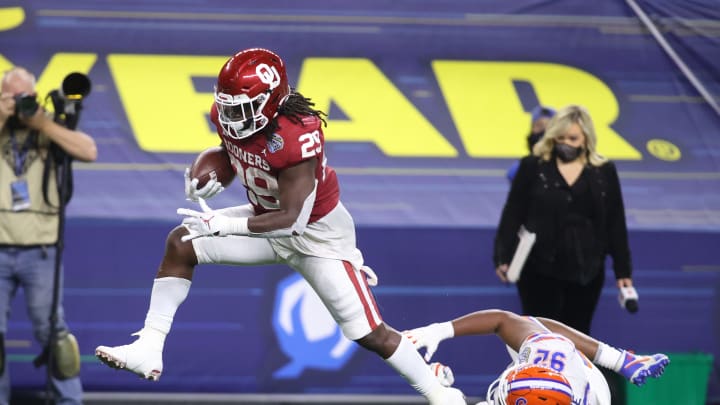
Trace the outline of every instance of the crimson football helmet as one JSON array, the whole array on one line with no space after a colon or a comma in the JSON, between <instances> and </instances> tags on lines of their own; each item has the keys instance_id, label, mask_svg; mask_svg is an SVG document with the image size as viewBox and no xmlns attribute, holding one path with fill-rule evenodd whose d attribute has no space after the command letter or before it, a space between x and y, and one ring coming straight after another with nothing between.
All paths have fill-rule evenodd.
<instances>
[{"instance_id":1,"label":"crimson football helmet","mask_svg":"<svg viewBox=\"0 0 720 405\"><path fill-rule=\"evenodd\" d=\"M218 114L218 120L225 134L233 139L241 139L249 137L264 128L277 114L278 107L287 99L290 92L285 66L281 58L276 54L268 50L259 48L253 48L239 52L230 58L223 66L219 74L215 90L214 96Z\"/></svg>"},{"instance_id":2,"label":"crimson football helmet","mask_svg":"<svg viewBox=\"0 0 720 405\"><path fill-rule=\"evenodd\" d=\"M560 373L546 367L533 364L522 364L509 368L489 387L486 400L492 405L573 405L573 392L568 380Z\"/></svg>"}]
</instances>

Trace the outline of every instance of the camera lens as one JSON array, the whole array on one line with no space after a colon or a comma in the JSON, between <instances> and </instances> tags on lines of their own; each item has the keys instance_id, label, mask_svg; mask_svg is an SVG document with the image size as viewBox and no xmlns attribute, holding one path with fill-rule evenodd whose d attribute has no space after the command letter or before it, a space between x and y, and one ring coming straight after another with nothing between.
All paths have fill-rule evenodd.
<instances>
[{"instance_id":1,"label":"camera lens","mask_svg":"<svg viewBox=\"0 0 720 405\"><path fill-rule=\"evenodd\" d=\"M39 105L35 97L35 96L27 94L22 94L14 96L16 104L15 114L20 115L24 117L30 117L34 115L38 109Z\"/></svg>"}]
</instances>

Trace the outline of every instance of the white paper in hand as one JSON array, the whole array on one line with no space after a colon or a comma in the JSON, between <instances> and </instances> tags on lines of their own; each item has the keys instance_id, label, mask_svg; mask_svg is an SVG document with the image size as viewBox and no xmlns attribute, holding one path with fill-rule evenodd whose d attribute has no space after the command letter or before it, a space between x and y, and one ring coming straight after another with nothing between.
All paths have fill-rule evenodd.
<instances>
[{"instance_id":1,"label":"white paper in hand","mask_svg":"<svg viewBox=\"0 0 720 405\"><path fill-rule=\"evenodd\" d=\"M519 242L508 269L507 274L508 282L515 283L518 279L536 238L536 234L528 231L522 224L518 232Z\"/></svg>"}]
</instances>

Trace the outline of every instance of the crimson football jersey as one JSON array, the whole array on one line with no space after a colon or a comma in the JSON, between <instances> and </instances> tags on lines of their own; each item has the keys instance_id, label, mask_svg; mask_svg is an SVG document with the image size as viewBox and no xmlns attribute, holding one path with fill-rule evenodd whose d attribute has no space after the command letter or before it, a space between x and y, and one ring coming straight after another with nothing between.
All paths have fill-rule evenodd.
<instances>
[{"instance_id":1,"label":"crimson football jersey","mask_svg":"<svg viewBox=\"0 0 720 405\"><path fill-rule=\"evenodd\" d=\"M279 209L278 174L284 169L310 159L317 159L316 171L315 175L317 182L316 199L308 222L313 222L323 217L335 207L339 200L339 185L335 171L327 165L324 150L324 135L322 131L322 121L316 116L305 116L302 121L304 125L294 123L282 115L278 117L279 128L269 138L263 134L255 134L247 138L239 140L226 136L218 122L218 114L215 104L211 110L211 120L215 125L218 133L229 154L232 165L246 189L249 202L253 205L256 215Z\"/></svg>"}]
</instances>

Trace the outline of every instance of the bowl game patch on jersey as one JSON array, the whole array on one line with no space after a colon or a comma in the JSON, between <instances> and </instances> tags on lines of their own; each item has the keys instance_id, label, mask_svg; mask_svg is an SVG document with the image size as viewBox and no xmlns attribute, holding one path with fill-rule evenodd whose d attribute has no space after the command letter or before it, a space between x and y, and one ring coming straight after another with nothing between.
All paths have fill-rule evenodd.
<instances>
[{"instance_id":1,"label":"bowl game patch on jersey","mask_svg":"<svg viewBox=\"0 0 720 405\"><path fill-rule=\"evenodd\" d=\"M267 148L270 153L274 153L282 149L284 145L284 143L283 138L278 134L276 133L275 132L267 142Z\"/></svg>"}]
</instances>

